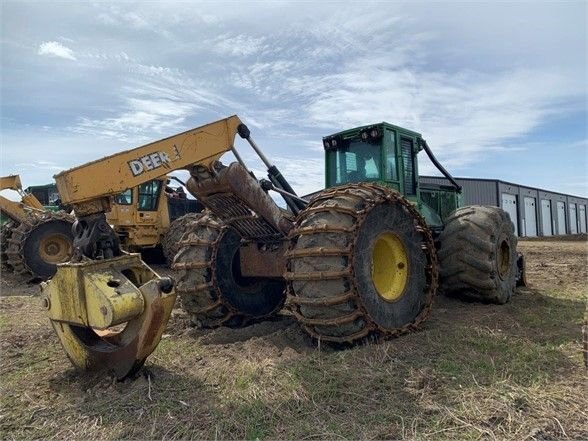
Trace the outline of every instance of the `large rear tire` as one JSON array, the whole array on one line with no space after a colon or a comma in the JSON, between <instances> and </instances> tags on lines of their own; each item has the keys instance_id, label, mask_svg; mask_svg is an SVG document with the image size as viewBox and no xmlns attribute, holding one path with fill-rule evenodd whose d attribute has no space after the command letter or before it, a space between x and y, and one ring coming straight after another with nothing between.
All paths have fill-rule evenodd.
<instances>
[{"instance_id":1,"label":"large rear tire","mask_svg":"<svg viewBox=\"0 0 588 441\"><path fill-rule=\"evenodd\" d=\"M56 264L69 261L73 253L73 238L72 227L74 219L71 215L61 212L52 213L48 212L42 214L30 216L28 222L24 222L12 231L6 252L8 263L14 270L14 272L22 276L45 280L51 278L57 270Z\"/></svg>"},{"instance_id":2,"label":"large rear tire","mask_svg":"<svg viewBox=\"0 0 588 441\"><path fill-rule=\"evenodd\" d=\"M259 320L277 313L283 306L285 299L285 281L266 278L245 278L240 274L239 251L241 239L235 230L223 225L221 221L210 213L206 213L198 220L191 223L189 230L181 241L181 247L174 260L173 268L181 273L176 290L181 297L184 310L189 314L194 325L205 328L214 328L222 325L236 327L245 325L254 320Z\"/></svg>"},{"instance_id":3,"label":"large rear tire","mask_svg":"<svg viewBox=\"0 0 588 441\"><path fill-rule=\"evenodd\" d=\"M171 266L176 255L180 248L180 242L185 233L189 230L190 224L198 220L202 215L202 213L188 213L172 221L169 228L162 241L162 250L165 258L169 266Z\"/></svg>"},{"instance_id":4,"label":"large rear tire","mask_svg":"<svg viewBox=\"0 0 588 441\"><path fill-rule=\"evenodd\" d=\"M294 239L288 254L288 304L306 332L316 339L340 343L353 343L371 335L377 337L391 337L416 329L428 317L437 287L437 269L434 242L424 220L411 203L394 190L378 185L361 183L321 191L299 215L292 235Z\"/></svg>"},{"instance_id":5,"label":"large rear tire","mask_svg":"<svg viewBox=\"0 0 588 441\"><path fill-rule=\"evenodd\" d=\"M447 294L462 296L488 302L503 304L510 300L515 290L517 271L517 239L514 233L514 227L507 213L498 207L482 206L467 206L455 210L448 218L444 229L439 238L440 246L439 252L441 281L441 290Z\"/></svg>"}]
</instances>

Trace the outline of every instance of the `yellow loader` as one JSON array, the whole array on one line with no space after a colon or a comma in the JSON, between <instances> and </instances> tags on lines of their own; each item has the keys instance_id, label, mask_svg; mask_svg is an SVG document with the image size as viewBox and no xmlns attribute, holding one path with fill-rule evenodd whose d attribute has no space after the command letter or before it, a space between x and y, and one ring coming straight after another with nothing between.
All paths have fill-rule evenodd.
<instances>
[{"instance_id":1,"label":"yellow loader","mask_svg":"<svg viewBox=\"0 0 588 441\"><path fill-rule=\"evenodd\" d=\"M106 219L118 236L123 249L130 252L141 252L145 257L150 250L161 249L166 260L170 265L178 249L180 240L187 226L190 222L199 218L203 207L197 200L189 199L183 189L184 183L174 176L162 176L164 177L148 181L132 188L127 189L113 197L111 209L106 215ZM169 184L173 179L183 186L173 187Z\"/></svg>"},{"instance_id":2,"label":"yellow loader","mask_svg":"<svg viewBox=\"0 0 588 441\"><path fill-rule=\"evenodd\" d=\"M33 194L24 192L19 175L0 177L0 190L11 190L17 192L20 197L20 201L12 201L0 195L0 212L10 220L3 224L0 234L0 259L3 272L14 272L21 276L34 279L48 279L55 273L57 264L68 261L73 253L73 234L71 230L74 221L74 217L64 212L54 212L47 210Z\"/></svg>"}]
</instances>

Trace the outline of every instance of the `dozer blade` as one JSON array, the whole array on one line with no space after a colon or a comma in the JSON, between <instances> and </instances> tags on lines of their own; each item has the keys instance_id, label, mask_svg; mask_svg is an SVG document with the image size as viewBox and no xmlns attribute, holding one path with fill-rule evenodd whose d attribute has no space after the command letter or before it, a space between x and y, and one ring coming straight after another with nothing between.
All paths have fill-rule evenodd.
<instances>
[{"instance_id":1,"label":"dozer blade","mask_svg":"<svg viewBox=\"0 0 588 441\"><path fill-rule=\"evenodd\" d=\"M68 357L76 368L91 371L102 370L113 371L119 381L137 372L158 344L171 314L176 296L171 278L161 278L142 261L138 254L129 254L107 260L60 264L56 274L49 282L43 285L43 302L53 326Z\"/></svg>"}]
</instances>

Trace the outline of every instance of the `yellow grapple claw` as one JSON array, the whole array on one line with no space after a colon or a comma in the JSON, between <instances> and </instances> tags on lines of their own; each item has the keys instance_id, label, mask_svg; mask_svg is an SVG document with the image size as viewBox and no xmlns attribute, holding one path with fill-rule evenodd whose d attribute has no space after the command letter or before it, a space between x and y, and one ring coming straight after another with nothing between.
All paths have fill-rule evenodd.
<instances>
[{"instance_id":1,"label":"yellow grapple claw","mask_svg":"<svg viewBox=\"0 0 588 441\"><path fill-rule=\"evenodd\" d=\"M168 278L161 278L141 260L139 254L129 254L107 260L90 260L83 262L61 264L52 280L43 286L43 304L47 308L49 317L63 347L74 366L83 370L112 370L119 380L136 372L158 344L171 314L176 295L173 289L173 281Z\"/></svg>"}]
</instances>

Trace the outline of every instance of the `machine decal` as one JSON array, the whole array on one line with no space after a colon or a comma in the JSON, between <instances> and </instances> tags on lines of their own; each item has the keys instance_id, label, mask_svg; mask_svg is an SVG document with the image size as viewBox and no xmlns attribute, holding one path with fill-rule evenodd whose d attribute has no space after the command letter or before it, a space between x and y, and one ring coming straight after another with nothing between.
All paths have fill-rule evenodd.
<instances>
[{"instance_id":1,"label":"machine decal","mask_svg":"<svg viewBox=\"0 0 588 441\"><path fill-rule=\"evenodd\" d=\"M127 162L132 173L135 177L140 175L147 171L149 171L165 166L172 161L169 157L167 153L163 152L155 152ZM173 159L177 159L180 157L176 149L176 158Z\"/></svg>"}]
</instances>

